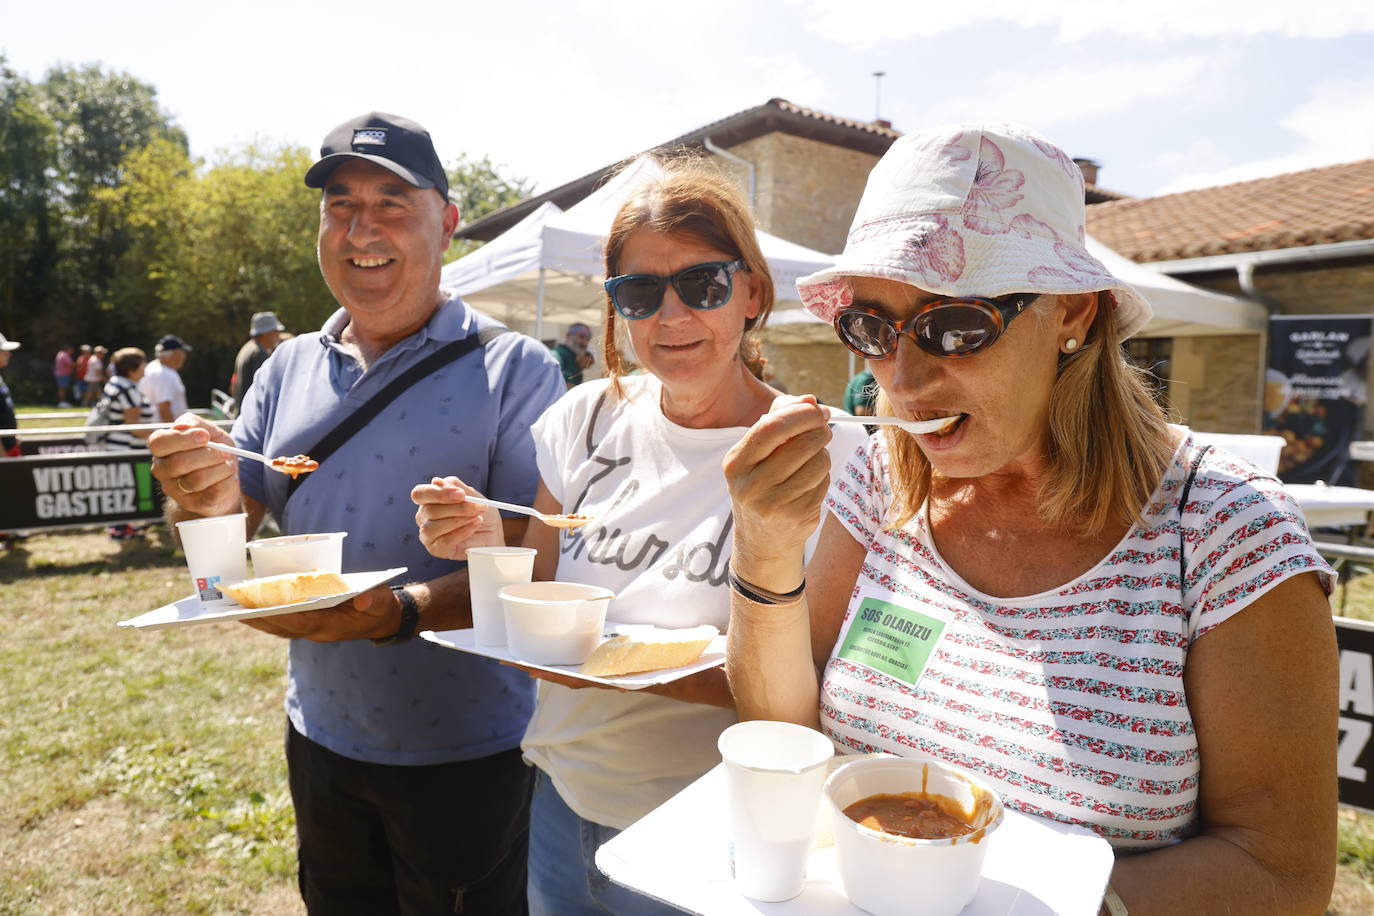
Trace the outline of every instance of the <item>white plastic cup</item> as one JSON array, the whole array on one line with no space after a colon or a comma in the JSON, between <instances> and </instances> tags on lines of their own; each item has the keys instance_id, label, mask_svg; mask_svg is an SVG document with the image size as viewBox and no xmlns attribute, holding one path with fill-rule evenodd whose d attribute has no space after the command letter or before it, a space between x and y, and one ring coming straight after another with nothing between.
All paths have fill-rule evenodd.
<instances>
[{"instance_id":1,"label":"white plastic cup","mask_svg":"<svg viewBox=\"0 0 1374 916\"><path fill-rule=\"evenodd\" d=\"M841 880L850 903L875 916L956 916L977 895L981 872L991 836L1004 820L1003 802L981 778L931 758L873 755L854 760L836 769L824 785L824 795L833 818L835 846ZM847 806L872 795L923 791L949 798L973 815L972 833L945 839L916 839L884 833L857 823L843 813Z\"/></svg>"},{"instance_id":2,"label":"white plastic cup","mask_svg":"<svg viewBox=\"0 0 1374 916\"><path fill-rule=\"evenodd\" d=\"M532 567L537 550L533 548L515 547L476 547L467 549L467 556L474 638L477 645L502 646L508 644L503 605L499 595L500 589L507 585L529 583L532 578Z\"/></svg>"},{"instance_id":3,"label":"white plastic cup","mask_svg":"<svg viewBox=\"0 0 1374 916\"><path fill-rule=\"evenodd\" d=\"M730 816L730 856L736 888L745 896L759 901L776 902L790 899L801 893L815 831L823 783L827 776L827 764L835 752L831 741L818 731L791 723L768 721L746 721L731 726L722 733L717 743L727 769Z\"/></svg>"},{"instance_id":4,"label":"white plastic cup","mask_svg":"<svg viewBox=\"0 0 1374 916\"><path fill-rule=\"evenodd\" d=\"M189 520L176 523L193 588L203 605L218 605L235 604L234 600L221 590L224 585L237 583L247 579L246 536L246 512L227 515Z\"/></svg>"}]
</instances>

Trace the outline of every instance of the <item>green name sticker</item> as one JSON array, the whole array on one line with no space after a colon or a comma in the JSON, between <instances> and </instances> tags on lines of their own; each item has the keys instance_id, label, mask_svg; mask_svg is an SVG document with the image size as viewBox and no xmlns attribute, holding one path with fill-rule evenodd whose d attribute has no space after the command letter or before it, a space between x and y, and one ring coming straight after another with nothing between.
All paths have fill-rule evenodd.
<instances>
[{"instance_id":1,"label":"green name sticker","mask_svg":"<svg viewBox=\"0 0 1374 916\"><path fill-rule=\"evenodd\" d=\"M871 668L913 686L918 683L946 629L946 621L934 616L872 597L863 597L836 657Z\"/></svg>"}]
</instances>

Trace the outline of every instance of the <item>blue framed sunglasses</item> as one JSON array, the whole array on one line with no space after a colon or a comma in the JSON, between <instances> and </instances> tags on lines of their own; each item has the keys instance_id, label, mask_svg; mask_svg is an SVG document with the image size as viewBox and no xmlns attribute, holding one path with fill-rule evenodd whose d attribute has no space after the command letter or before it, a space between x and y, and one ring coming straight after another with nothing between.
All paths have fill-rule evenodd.
<instances>
[{"instance_id":1,"label":"blue framed sunglasses","mask_svg":"<svg viewBox=\"0 0 1374 916\"><path fill-rule=\"evenodd\" d=\"M683 303L694 310L711 310L726 305L732 297L734 272L747 269L744 259L732 261L708 262L691 266L669 276L646 274L630 274L613 277L604 282L604 287L618 313L627 320L641 320L651 317L661 308L666 288L671 285Z\"/></svg>"}]
</instances>

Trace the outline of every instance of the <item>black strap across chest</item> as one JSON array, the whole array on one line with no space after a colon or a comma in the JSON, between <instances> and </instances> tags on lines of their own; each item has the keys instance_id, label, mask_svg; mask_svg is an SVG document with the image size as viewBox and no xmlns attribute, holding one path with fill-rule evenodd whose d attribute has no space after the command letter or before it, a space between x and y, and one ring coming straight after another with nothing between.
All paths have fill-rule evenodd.
<instances>
[{"instance_id":1,"label":"black strap across chest","mask_svg":"<svg viewBox=\"0 0 1374 916\"><path fill-rule=\"evenodd\" d=\"M447 344L430 354L398 376L341 421L304 454L323 464L326 458L333 454L397 398L416 383L444 366L457 360L472 351L484 347L493 339L510 330L503 326L492 326ZM292 479L288 484L287 502L299 487L315 475L307 474Z\"/></svg>"},{"instance_id":2,"label":"black strap across chest","mask_svg":"<svg viewBox=\"0 0 1374 916\"><path fill-rule=\"evenodd\" d=\"M1201 447L1194 458L1183 486L1178 507L1180 526L1180 556L1179 560L1180 570L1180 593L1186 592L1186 567L1187 529L1183 519L1191 489L1200 466L1206 455L1211 449L1210 444Z\"/></svg>"}]
</instances>

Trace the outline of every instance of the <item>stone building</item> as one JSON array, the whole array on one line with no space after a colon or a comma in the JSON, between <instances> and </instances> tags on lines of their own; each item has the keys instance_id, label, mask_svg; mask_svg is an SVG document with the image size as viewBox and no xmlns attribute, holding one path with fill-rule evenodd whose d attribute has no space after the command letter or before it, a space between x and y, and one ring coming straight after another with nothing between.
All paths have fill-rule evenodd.
<instances>
[{"instance_id":1,"label":"stone building","mask_svg":"<svg viewBox=\"0 0 1374 916\"><path fill-rule=\"evenodd\" d=\"M1331 183L1288 176L1221 188L1136 201L1098 186L1096 161L1076 159L1085 176L1089 233L1127 257L1196 284L1261 301L1278 310L1372 311L1374 302L1352 291L1374 285L1374 252L1337 248L1353 239L1374 247L1374 163ZM822 252L840 252L871 167L901 134L885 121L867 122L833 116L775 98L660 144L659 149L688 148L707 152L728 163L751 198L761 230ZM1128 346L1134 357L1162 375L1165 396L1176 418L1197 428L1220 432L1257 432L1265 346L1257 325L1237 334L1202 316L1190 323L1156 322ZM857 369L854 358L823 325L766 328L763 339L770 370L787 390L815 392L826 403L842 404L845 382ZM458 230L457 237L490 241L549 201L565 210L590 195L621 163L614 163L552 190L490 214ZM1222 263L1207 259L1240 255L1250 259Z\"/></svg>"},{"instance_id":2,"label":"stone building","mask_svg":"<svg viewBox=\"0 0 1374 916\"><path fill-rule=\"evenodd\" d=\"M1124 199L1088 206L1088 232L1118 253L1192 284L1242 296L1261 304L1272 314L1374 314L1374 158L1205 189L1141 199ZM1259 432L1267 343L1263 336L1223 335L1174 338L1144 342L1152 359L1168 361L1168 398L1176 412L1196 428L1222 432ZM1366 410L1364 438L1370 438L1374 417Z\"/></svg>"}]
</instances>

